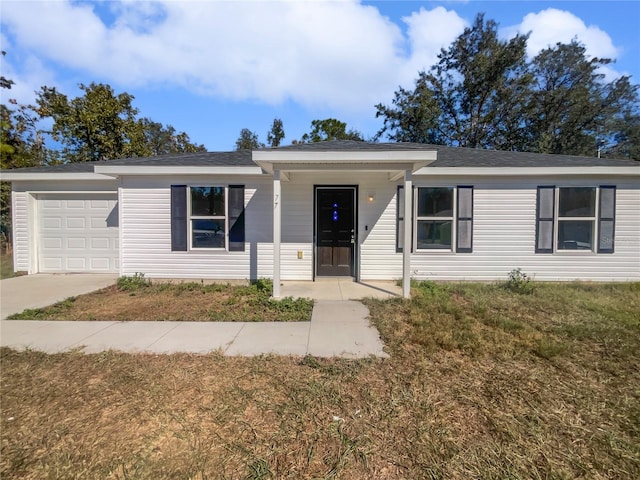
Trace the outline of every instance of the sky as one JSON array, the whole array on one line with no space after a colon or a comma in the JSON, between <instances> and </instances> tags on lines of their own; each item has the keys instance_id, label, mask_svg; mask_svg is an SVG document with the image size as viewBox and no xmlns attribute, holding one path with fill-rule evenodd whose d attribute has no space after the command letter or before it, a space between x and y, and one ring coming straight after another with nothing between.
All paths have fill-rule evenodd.
<instances>
[{"instance_id":1,"label":"sky","mask_svg":"<svg viewBox=\"0 0 640 480\"><path fill-rule=\"evenodd\" d=\"M320 1L242 1L138 1L0 0L0 48L7 53L0 63L2 74L16 82L11 90L1 90L2 104L13 98L22 103L34 103L35 92L46 84L73 98L81 93L77 84L108 83L117 93L126 92L136 97L133 103L141 115L188 133L192 140L212 151L233 150L242 127L256 132L263 143L274 118L283 120L286 144L308 132L313 119L337 118L370 139L381 128L383 119L375 119L375 104L390 104L398 87L411 88L419 72L433 65L441 48L447 47L481 13L498 23L500 36L506 40L518 33L530 33L527 53L531 56L553 44L576 39L584 44L588 55L616 60L602 71L610 81L622 75L632 75L632 83L640 83L640 0L612 1Z\"/></svg>"}]
</instances>

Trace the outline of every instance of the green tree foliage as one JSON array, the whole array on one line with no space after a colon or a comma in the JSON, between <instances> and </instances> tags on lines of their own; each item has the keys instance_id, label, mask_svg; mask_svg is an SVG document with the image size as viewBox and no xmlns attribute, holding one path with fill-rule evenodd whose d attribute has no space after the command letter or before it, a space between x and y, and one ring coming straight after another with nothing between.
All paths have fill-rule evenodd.
<instances>
[{"instance_id":1,"label":"green tree foliage","mask_svg":"<svg viewBox=\"0 0 640 480\"><path fill-rule=\"evenodd\" d=\"M481 15L448 48L441 51L438 62L427 72L420 72L413 89L398 88L390 106L378 103L376 116L384 118L384 123L376 138L386 135L390 140L472 147L563 154L596 155L598 142L605 142L604 154L640 159L638 137L638 86L630 83L628 76L607 83L599 68L611 63L609 59L587 59L585 47L575 41L547 48L529 61L525 56L527 36L519 35L507 41L498 39L497 24Z\"/></svg>"},{"instance_id":2,"label":"green tree foliage","mask_svg":"<svg viewBox=\"0 0 640 480\"><path fill-rule=\"evenodd\" d=\"M267 134L267 141L270 147L278 147L285 136L285 133L283 127L283 123L281 119L275 118L273 121L271 128Z\"/></svg>"},{"instance_id":3,"label":"green tree foliage","mask_svg":"<svg viewBox=\"0 0 640 480\"><path fill-rule=\"evenodd\" d=\"M81 162L147 156L169 153L204 151L204 146L193 144L185 132L177 133L173 127L162 125L147 118L137 119L139 111L133 105L134 97L126 92L116 94L109 85L92 83L88 85L80 84L83 95L70 99L55 88L44 87L37 93L36 110L41 118L52 118L53 125L50 133L53 139L63 145L62 154L67 162Z\"/></svg>"},{"instance_id":4,"label":"green tree foliage","mask_svg":"<svg viewBox=\"0 0 640 480\"><path fill-rule=\"evenodd\" d=\"M637 87L630 84L629 77L624 76L609 83L605 82L604 75L598 72L599 67L611 64L611 59L587 59L585 47L573 40L570 44L557 44L540 52L532 61L530 67L535 80L531 101L533 114L527 123L528 141L524 146L530 150L548 153L569 153L587 155L594 155L598 141L602 140L606 143L620 137L620 130L626 128L626 119L630 118L634 107L637 103Z\"/></svg>"},{"instance_id":5,"label":"green tree foliage","mask_svg":"<svg viewBox=\"0 0 640 480\"><path fill-rule=\"evenodd\" d=\"M295 141L292 143L310 143L333 140L349 140L364 141L361 133L353 129L347 130L347 124L334 118L329 118L322 120L313 120L311 123L311 132L303 134L303 135L299 141Z\"/></svg>"},{"instance_id":6,"label":"green tree foliage","mask_svg":"<svg viewBox=\"0 0 640 480\"><path fill-rule=\"evenodd\" d=\"M169 125L165 126L148 118L143 118L138 121L140 123L144 136L144 156L151 156L169 154L202 152L206 151L205 146L192 143L188 135L184 132L177 133L173 126Z\"/></svg>"},{"instance_id":7,"label":"green tree foliage","mask_svg":"<svg viewBox=\"0 0 640 480\"><path fill-rule=\"evenodd\" d=\"M420 72L414 92L402 89L395 93L392 108L381 104L376 105L377 117L384 117L384 126L377 136L386 132L391 140L427 143L443 143L467 147L489 147L510 149L514 134L512 122L504 120L507 113L516 118L521 115L519 107L531 81L531 77L526 71L526 36L519 35L508 41L498 39L498 25L492 20L486 21L481 13L476 18L474 24L466 29L449 47L438 55L439 61L427 72ZM508 113L498 107L505 104L514 105Z\"/></svg>"},{"instance_id":8,"label":"green tree foliage","mask_svg":"<svg viewBox=\"0 0 640 480\"><path fill-rule=\"evenodd\" d=\"M85 93L81 96L71 99L54 88L43 86L37 95L37 110L42 118L51 118L53 122L51 133L53 139L62 144L64 156L71 162L83 162L143 156L144 135L140 123L136 121L137 109L132 106L134 97L128 93L115 94L109 85L92 83L88 85L80 84L80 89Z\"/></svg>"},{"instance_id":9,"label":"green tree foliage","mask_svg":"<svg viewBox=\"0 0 640 480\"><path fill-rule=\"evenodd\" d=\"M239 137L236 141L236 150L244 150L246 149L253 150L266 147L263 143L259 142L258 135L247 128L243 128L240 133Z\"/></svg>"}]
</instances>

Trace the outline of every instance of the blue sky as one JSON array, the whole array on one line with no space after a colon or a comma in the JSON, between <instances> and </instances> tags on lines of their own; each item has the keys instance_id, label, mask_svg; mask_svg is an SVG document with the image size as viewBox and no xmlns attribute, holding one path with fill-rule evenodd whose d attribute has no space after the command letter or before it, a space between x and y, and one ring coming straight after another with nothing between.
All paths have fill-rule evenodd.
<instances>
[{"instance_id":1,"label":"blue sky","mask_svg":"<svg viewBox=\"0 0 640 480\"><path fill-rule=\"evenodd\" d=\"M337 118L371 138L381 126L381 120L375 118L375 103L389 104L398 85L410 88L419 71L432 65L440 48L448 46L481 11L498 22L504 39L518 32L530 32L529 55L559 41L567 42L575 38L584 43L590 55L616 59L604 72L609 80L623 74L632 75L632 83L640 83L640 1L447 1L443 2L403 1L204 1L24 1L1 0L1 49L8 52L2 63L2 73L17 82L13 89L1 92L3 103L12 97L23 103L33 103L34 91L45 85L54 86L71 97L79 94L78 83L103 82L135 96L134 105L146 116L185 132L212 151L231 150L242 127L255 131L263 142L274 117L282 118L286 134L285 145L309 130L312 119Z\"/></svg>"}]
</instances>

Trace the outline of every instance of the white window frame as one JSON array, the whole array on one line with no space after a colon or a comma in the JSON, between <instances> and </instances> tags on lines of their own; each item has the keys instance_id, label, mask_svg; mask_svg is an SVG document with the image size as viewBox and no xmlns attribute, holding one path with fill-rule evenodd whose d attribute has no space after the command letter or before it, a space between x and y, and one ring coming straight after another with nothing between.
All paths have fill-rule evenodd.
<instances>
[{"instance_id":1,"label":"white window frame","mask_svg":"<svg viewBox=\"0 0 640 480\"><path fill-rule=\"evenodd\" d=\"M554 225L554 251L559 253L580 254L596 253L598 241L598 227L600 187L593 185L566 185L562 186L556 186L555 190ZM594 215L590 217L560 217L560 190L570 188L587 188L595 190L594 207ZM559 225L561 221L592 221L592 240L590 249L566 249L560 248L559 241Z\"/></svg>"},{"instance_id":2,"label":"white window frame","mask_svg":"<svg viewBox=\"0 0 640 480\"><path fill-rule=\"evenodd\" d=\"M188 185L187 192L187 201L188 207L187 212L188 216L189 250L198 251L229 251L229 226L228 203L228 185L211 185L195 184L193 185ZM191 189L194 188L224 188L224 216L212 216L192 215L192 206ZM224 247L193 247L193 220L224 220L225 229L224 236Z\"/></svg>"},{"instance_id":3,"label":"white window frame","mask_svg":"<svg viewBox=\"0 0 640 480\"><path fill-rule=\"evenodd\" d=\"M412 244L414 253L442 254L445 253L456 253L457 240L457 186L445 185L420 185L415 187L413 194L414 215L412 215L413 219L413 233ZM438 188L445 189L450 189L453 197L452 202L452 215L447 217L443 216L418 216L418 190L428 188L434 189ZM419 220L434 221L451 221L451 249L433 248L417 248L417 236L418 230L417 225Z\"/></svg>"}]
</instances>

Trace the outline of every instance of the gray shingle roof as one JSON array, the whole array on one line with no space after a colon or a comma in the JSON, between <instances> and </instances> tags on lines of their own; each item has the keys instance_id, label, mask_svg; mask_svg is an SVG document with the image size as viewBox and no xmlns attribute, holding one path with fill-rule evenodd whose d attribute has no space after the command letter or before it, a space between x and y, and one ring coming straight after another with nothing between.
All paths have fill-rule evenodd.
<instances>
[{"instance_id":1,"label":"gray shingle roof","mask_svg":"<svg viewBox=\"0 0 640 480\"><path fill-rule=\"evenodd\" d=\"M92 173L95 166L145 165L152 166L256 166L252 160L250 150L240 150L242 151L193 153L180 154L162 155L150 157L130 158L94 162L72 163L68 164L23 168L18 171L23 172L78 173Z\"/></svg>"},{"instance_id":2,"label":"gray shingle roof","mask_svg":"<svg viewBox=\"0 0 640 480\"><path fill-rule=\"evenodd\" d=\"M564 155L556 155L522 152L502 151L456 147L429 144L409 143L371 143L348 140L341 140L306 144L298 144L277 148L284 150L342 151L369 150L436 150L439 158L429 167L560 167L583 166L635 166L640 167L640 162L631 160Z\"/></svg>"},{"instance_id":3,"label":"gray shingle roof","mask_svg":"<svg viewBox=\"0 0 640 480\"><path fill-rule=\"evenodd\" d=\"M439 159L431 164L429 168L448 167L569 167L608 166L614 167L623 166L640 167L640 162L631 160L576 156L488 150L413 143L373 143L344 140L304 144L297 144L274 148L269 150L331 151L420 150L437 150ZM140 158L133 158L81 163L19 169L20 172L76 173L92 172L95 165L182 166L256 166L251 157L251 150L239 150L241 151L177 154Z\"/></svg>"}]
</instances>

